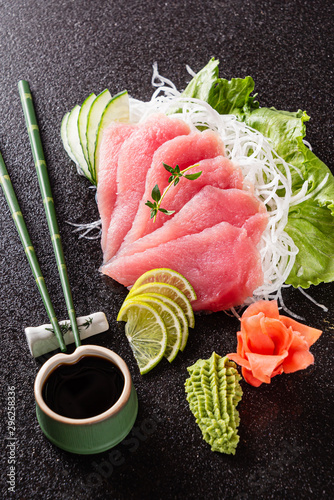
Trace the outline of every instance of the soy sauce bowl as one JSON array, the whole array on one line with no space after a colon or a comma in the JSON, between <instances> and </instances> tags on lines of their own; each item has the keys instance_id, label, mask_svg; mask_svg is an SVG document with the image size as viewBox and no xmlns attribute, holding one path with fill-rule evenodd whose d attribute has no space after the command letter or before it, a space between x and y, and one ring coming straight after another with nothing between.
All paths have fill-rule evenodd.
<instances>
[{"instance_id":1,"label":"soy sauce bowl","mask_svg":"<svg viewBox=\"0 0 334 500\"><path fill-rule=\"evenodd\" d=\"M123 359L111 350L98 346L87 345L78 347L72 354L58 354L49 359L40 369L35 379L34 392L36 403L36 413L39 424L46 437L59 448L75 454L96 454L107 450L115 446L124 439L134 425L138 410L138 403L136 391L133 385L129 370ZM80 419L62 416L51 409L43 399L43 387L50 374L61 365L68 365L76 363L84 356L97 356L113 363L120 371L124 378L124 386L121 394L117 401L107 410L93 417Z\"/></svg>"}]
</instances>

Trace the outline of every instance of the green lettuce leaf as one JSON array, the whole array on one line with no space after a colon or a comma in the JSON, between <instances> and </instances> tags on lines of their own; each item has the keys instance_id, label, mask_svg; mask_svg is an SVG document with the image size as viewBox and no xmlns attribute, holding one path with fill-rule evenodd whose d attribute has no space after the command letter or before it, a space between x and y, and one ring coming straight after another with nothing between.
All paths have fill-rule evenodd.
<instances>
[{"instance_id":1,"label":"green lettuce leaf","mask_svg":"<svg viewBox=\"0 0 334 500\"><path fill-rule=\"evenodd\" d=\"M266 108L252 109L246 106L244 110L243 120L249 126L257 130L270 140L270 143L280 157L298 169L291 171L293 188L296 193L302 187L304 180L299 173L302 169L304 161L304 155L300 147L300 139L304 137L306 132L305 122L309 120L308 114L300 110L296 112L281 111L274 108ZM284 174L284 168L282 168Z\"/></svg>"},{"instance_id":2,"label":"green lettuce leaf","mask_svg":"<svg viewBox=\"0 0 334 500\"><path fill-rule=\"evenodd\" d=\"M297 193L302 188L304 181L308 182L307 194L311 195L309 199L298 205L291 207L289 211L288 220L285 230L291 237L299 250L292 269L286 283L298 287L308 288L312 284L316 285L322 282L330 282L334 280L334 179L329 169L303 142L306 132L305 124L309 119L306 113L300 110L295 113L277 110L273 108L260 108L255 110L245 110L244 120L246 124L256 129L269 139L273 147L280 157L299 170L291 170L293 195ZM328 173L328 179L319 191L318 189Z\"/></svg>"},{"instance_id":3,"label":"green lettuce leaf","mask_svg":"<svg viewBox=\"0 0 334 500\"><path fill-rule=\"evenodd\" d=\"M254 89L254 80L249 76L243 79L239 78L234 78L230 81L218 77L219 67L218 69L219 61L212 58L206 66L195 75L182 94L182 96L197 98L209 103L219 114L234 114L241 118L244 114L243 109L245 105L256 109L259 105L255 98L250 96Z\"/></svg>"},{"instance_id":4,"label":"green lettuce leaf","mask_svg":"<svg viewBox=\"0 0 334 500\"><path fill-rule=\"evenodd\" d=\"M308 288L312 284L316 285L322 282L331 282L334 278L334 220L330 210L325 206L321 207L313 198L290 208L288 220L285 230L291 237L299 249L294 266L286 282L296 287L300 286L304 288Z\"/></svg>"},{"instance_id":5,"label":"green lettuce leaf","mask_svg":"<svg viewBox=\"0 0 334 500\"><path fill-rule=\"evenodd\" d=\"M304 144L300 138L299 141L299 147L304 156L304 161L302 167L303 177L308 180L309 184L308 193L315 192L328 173L328 179L323 187L315 193L313 197L321 207L327 207L330 211L332 216L334 217L334 178L329 168L308 148Z\"/></svg>"},{"instance_id":6,"label":"green lettuce leaf","mask_svg":"<svg viewBox=\"0 0 334 500\"><path fill-rule=\"evenodd\" d=\"M324 282L334 281L334 178L327 166L299 139L299 147L304 156L302 167L303 178L308 180L308 194L313 195L308 200L290 208L287 224L285 230L291 237L299 249L294 266L286 282L296 287L300 286L304 288ZM327 180L319 191L318 187L325 179L328 174Z\"/></svg>"},{"instance_id":7,"label":"green lettuce leaf","mask_svg":"<svg viewBox=\"0 0 334 500\"><path fill-rule=\"evenodd\" d=\"M295 167L291 169L293 195L297 193L307 180L309 198L298 205L290 207L286 231L291 236L299 250L292 270L286 282L296 287L300 286L306 288L313 284L334 281L334 177L328 168L303 142L306 132L306 122L310 119L304 111L291 112L278 110L274 108L260 108L259 104L251 94L254 90L254 80L250 77L242 78L234 78L230 81L218 77L219 60L211 59L208 64L195 76L184 91L183 96L199 98L207 102L221 114L234 114L239 119L260 132L269 139L273 148L281 158Z\"/></svg>"}]
</instances>

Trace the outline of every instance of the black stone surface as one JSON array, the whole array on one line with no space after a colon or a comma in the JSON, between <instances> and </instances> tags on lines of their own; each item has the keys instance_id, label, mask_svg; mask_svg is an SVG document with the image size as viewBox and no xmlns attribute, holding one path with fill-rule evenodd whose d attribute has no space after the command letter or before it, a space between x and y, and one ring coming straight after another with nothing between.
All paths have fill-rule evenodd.
<instances>
[{"instance_id":1,"label":"black stone surface","mask_svg":"<svg viewBox=\"0 0 334 500\"><path fill-rule=\"evenodd\" d=\"M154 61L158 62L160 71L182 89L189 80L186 64L196 71L202 68L212 55L219 58L221 75L227 77L252 75L262 104L292 111L304 108L311 117L306 135L317 155L333 170L333 4L331 0L316 1L210 0L156 1L13 0L0 3L0 147L11 176L59 318L67 316L41 201L17 89L18 80L25 77L30 83L35 101L77 313L82 315L101 310L106 312L111 330L94 338L95 343L114 349L129 365L138 394L140 408L135 428L129 436L111 452L93 456L75 456L55 448L43 435L35 419L33 383L40 364L30 356L24 334L24 327L46 323L47 317L4 199L0 192L1 254L0 274L1 284L0 314L1 348L1 498L86 499L176 499L331 498L333 489L332 474L333 290L331 283L311 288L311 295L330 309L326 314L295 290L285 290L286 306L305 317L307 323L325 331L312 350L316 361L314 366L304 371L274 378L271 385L257 389L243 384L244 396L239 408L241 417L240 441L235 458L213 453L203 440L186 402L183 385L187 375L186 368L201 357L209 357L214 349L221 354L235 350L237 321L221 313L199 317L186 349L170 367L165 361L144 378L140 376L123 332L124 326L116 323L116 314L126 294L124 287L98 274L102 256L98 241L79 239L67 222L84 223L98 219L94 195L87 182L76 174L62 147L59 131L62 115L92 92L99 92L108 87L113 94L125 88L135 97L149 100L151 93L151 68ZM8 491L9 463L7 397L10 386L16 387L15 494Z\"/></svg>"}]
</instances>

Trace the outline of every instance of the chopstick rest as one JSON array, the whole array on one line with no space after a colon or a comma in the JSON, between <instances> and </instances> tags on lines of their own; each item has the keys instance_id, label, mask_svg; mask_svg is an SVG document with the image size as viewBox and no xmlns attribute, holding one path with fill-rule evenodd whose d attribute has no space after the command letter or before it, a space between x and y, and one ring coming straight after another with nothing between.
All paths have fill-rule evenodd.
<instances>
[{"instance_id":1,"label":"chopstick rest","mask_svg":"<svg viewBox=\"0 0 334 500\"><path fill-rule=\"evenodd\" d=\"M58 348L58 344L51 324L46 324L36 327L29 327L25 328L25 333L31 354L36 358L54 350ZM106 316L103 312L98 312L86 316L78 317L77 322L81 340L88 338L108 330L109 326ZM59 322L65 344L68 345L74 342L74 337L69 320L64 320Z\"/></svg>"}]
</instances>

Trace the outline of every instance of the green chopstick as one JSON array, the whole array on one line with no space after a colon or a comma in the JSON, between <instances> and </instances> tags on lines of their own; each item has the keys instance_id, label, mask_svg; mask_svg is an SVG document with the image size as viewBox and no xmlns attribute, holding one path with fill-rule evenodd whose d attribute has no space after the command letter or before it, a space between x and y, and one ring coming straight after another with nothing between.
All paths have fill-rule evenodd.
<instances>
[{"instance_id":1,"label":"green chopstick","mask_svg":"<svg viewBox=\"0 0 334 500\"><path fill-rule=\"evenodd\" d=\"M62 352L66 352L66 348L56 316L45 282L35 251L33 246L14 190L6 167L0 151L0 183L20 238L26 255L32 271L50 321Z\"/></svg>"},{"instance_id":2,"label":"green chopstick","mask_svg":"<svg viewBox=\"0 0 334 500\"><path fill-rule=\"evenodd\" d=\"M37 173L42 198L52 242L63 291L76 347L81 345L79 332L76 320L76 316L68 277L67 270L58 227L51 188L38 125L29 84L26 80L21 80L18 84L19 93L24 114L33 156Z\"/></svg>"}]
</instances>

